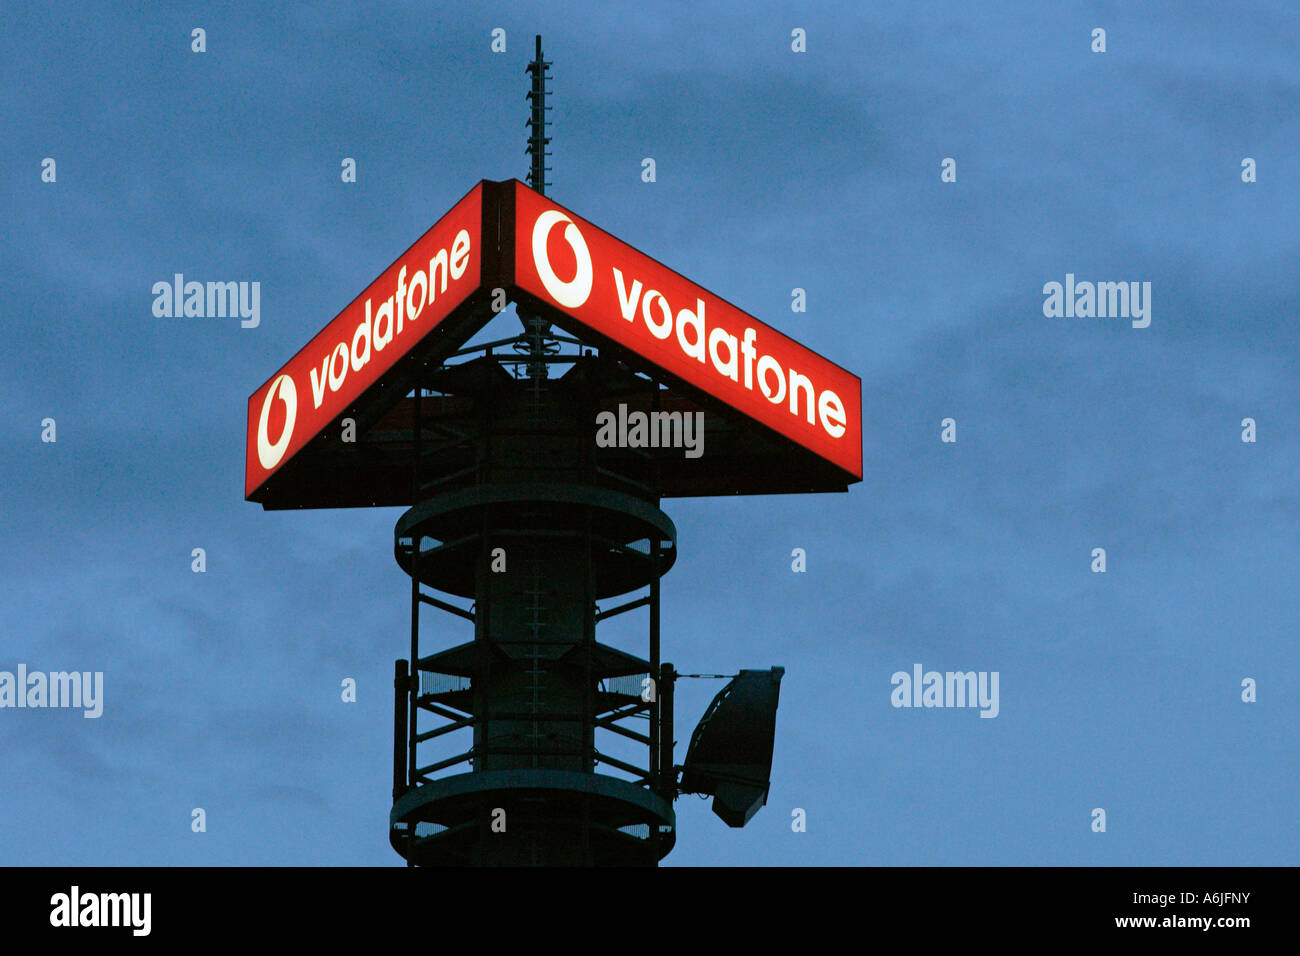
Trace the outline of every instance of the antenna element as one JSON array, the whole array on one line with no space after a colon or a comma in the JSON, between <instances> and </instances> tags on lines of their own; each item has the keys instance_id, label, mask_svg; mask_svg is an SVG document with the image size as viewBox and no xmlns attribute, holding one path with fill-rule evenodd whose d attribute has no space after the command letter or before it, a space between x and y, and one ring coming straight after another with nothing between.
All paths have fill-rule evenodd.
<instances>
[{"instance_id":1,"label":"antenna element","mask_svg":"<svg viewBox=\"0 0 1300 956\"><path fill-rule=\"evenodd\" d=\"M535 35L535 58L525 69L532 77L532 84L527 96L531 103L531 112L527 125L529 129L529 139L525 152L531 155L531 165L527 185L543 195L548 184L545 174L552 169L544 164L550 155L548 146L551 140L547 134L550 122L546 115L552 108L546 105L548 76L551 63L543 59L541 35Z\"/></svg>"}]
</instances>

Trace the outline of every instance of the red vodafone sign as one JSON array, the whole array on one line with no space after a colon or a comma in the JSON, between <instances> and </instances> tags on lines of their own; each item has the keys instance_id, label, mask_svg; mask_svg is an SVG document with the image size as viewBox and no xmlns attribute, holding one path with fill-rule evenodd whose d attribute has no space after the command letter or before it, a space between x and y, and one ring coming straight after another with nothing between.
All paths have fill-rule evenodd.
<instances>
[{"instance_id":1,"label":"red vodafone sign","mask_svg":"<svg viewBox=\"0 0 1300 956\"><path fill-rule=\"evenodd\" d=\"M862 479L861 384L857 377L515 180L479 183L252 395L247 406L245 497L269 507L335 507L405 499L411 492L392 465L395 455L341 459L316 438L352 409L378 409L389 396L394 403L410 388L388 374L418 346L427 359L457 347L490 319L486 295L497 288L522 293L580 327L635 353L673 379L691 386L737 413L731 435L746 435L744 423L756 423L797 446L784 455L768 446L736 471L719 474L717 487L735 489L818 490ZM677 487L700 488L700 472L692 471ZM776 475L788 466L785 483ZM821 462L835 467L831 478Z\"/></svg>"},{"instance_id":2,"label":"red vodafone sign","mask_svg":"<svg viewBox=\"0 0 1300 956\"><path fill-rule=\"evenodd\" d=\"M478 184L248 399L245 497L249 497L298 452L350 406L390 368L480 286L482 266L483 183Z\"/></svg>"},{"instance_id":3,"label":"red vodafone sign","mask_svg":"<svg viewBox=\"0 0 1300 956\"><path fill-rule=\"evenodd\" d=\"M573 316L587 326L861 479L862 475L860 379L515 180L514 211L514 285Z\"/></svg>"}]
</instances>

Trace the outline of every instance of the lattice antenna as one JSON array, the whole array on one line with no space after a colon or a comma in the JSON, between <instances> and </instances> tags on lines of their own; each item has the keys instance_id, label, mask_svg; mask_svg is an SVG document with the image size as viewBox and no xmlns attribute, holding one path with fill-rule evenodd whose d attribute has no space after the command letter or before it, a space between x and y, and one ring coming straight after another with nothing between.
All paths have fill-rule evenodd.
<instances>
[{"instance_id":1,"label":"lattice antenna","mask_svg":"<svg viewBox=\"0 0 1300 956\"><path fill-rule=\"evenodd\" d=\"M543 59L541 35L535 35L535 59L525 68L532 78L532 84L527 96L531 104L531 110L528 122L529 138L526 151L531 157L531 167L528 177L529 186L543 195L548 182L545 175L552 169L545 164L550 155L549 146L551 139L548 135L550 121L546 114L552 109L546 105L548 87L550 62Z\"/></svg>"},{"instance_id":2,"label":"lattice antenna","mask_svg":"<svg viewBox=\"0 0 1300 956\"><path fill-rule=\"evenodd\" d=\"M546 105L548 76L551 63L543 58L541 35L535 35L535 59L525 68L532 78L531 90L526 94L532 106L528 121L529 137L526 153L531 154L531 167L528 177L529 187L544 195L547 184L546 175L551 168L545 164L548 157L550 138L547 134L550 122L546 114L551 108ZM559 343L548 337L551 325L540 317L520 311L527 338L527 342L515 344L516 351L529 355L532 360L527 367L526 377L532 380L535 387L548 377L545 356L559 352Z\"/></svg>"}]
</instances>

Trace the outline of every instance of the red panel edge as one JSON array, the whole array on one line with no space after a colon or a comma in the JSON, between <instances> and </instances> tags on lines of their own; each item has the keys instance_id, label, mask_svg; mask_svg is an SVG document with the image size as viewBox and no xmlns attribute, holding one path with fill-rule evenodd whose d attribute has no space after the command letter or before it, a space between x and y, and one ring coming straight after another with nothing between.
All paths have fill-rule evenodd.
<instances>
[{"instance_id":1,"label":"red panel edge","mask_svg":"<svg viewBox=\"0 0 1300 956\"><path fill-rule=\"evenodd\" d=\"M319 340L342 318L373 294L375 287L386 274L405 259L447 220L456 209L478 191L481 210L479 220L480 231L478 252L470 261L477 259L476 282L470 287L458 291L459 297L448 311L448 315L482 287L488 268L500 273L499 244L484 241L483 226L489 204L498 210L501 203L488 203L487 196L491 187L500 187L498 183L481 179L461 197L432 225L364 287L362 291L328 322L300 349L250 395L247 402L244 499L255 502L260 491L291 462L293 458L319 434L319 430L292 449L254 488L250 465L253 456L249 445L256 433L255 426L255 402L270 386L305 354L316 347ZM354 396L349 404L358 400L379 381L375 381ZM429 330L406 345L406 353L415 346ZM489 246L493 247L498 262L493 263L489 255ZM401 355L394 355L389 364L399 362Z\"/></svg>"},{"instance_id":2,"label":"red panel edge","mask_svg":"<svg viewBox=\"0 0 1300 956\"><path fill-rule=\"evenodd\" d=\"M694 382L682 375L679 369L661 363L629 341L620 341L624 336L613 336L615 343L630 349L643 359L666 373L701 389L756 424L782 435L815 454L829 465L844 473L853 484L863 479L862 423L863 417L861 378L848 370L735 305L728 300L699 285L680 273L575 213L552 198L538 193L519 180L512 179L516 197L527 193L530 203L536 200L576 217L605 239L644 259L676 280L707 295L717 302L760 327L776 339L805 353L843 376L847 385L851 382L856 392L855 455L851 452L837 458L829 456L818 447L793 433L791 429L776 427L775 422L765 421L701 382ZM603 329L600 323L594 324L580 313L590 310L590 298L583 300L576 309L567 308L550 299L540 286L533 288L535 273L520 265L520 272L515 276L517 288L554 308L558 308L573 320L599 335L615 331L614 327ZM525 250L519 249L518 256L528 255ZM520 286L528 276L527 283ZM609 310L602 310L602 316Z\"/></svg>"}]
</instances>

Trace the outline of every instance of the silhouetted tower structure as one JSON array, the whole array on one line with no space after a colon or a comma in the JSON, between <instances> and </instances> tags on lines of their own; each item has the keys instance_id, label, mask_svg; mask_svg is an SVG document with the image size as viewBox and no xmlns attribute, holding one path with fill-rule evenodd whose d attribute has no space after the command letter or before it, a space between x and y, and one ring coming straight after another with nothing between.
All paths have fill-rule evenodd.
<instances>
[{"instance_id":1,"label":"silhouetted tower structure","mask_svg":"<svg viewBox=\"0 0 1300 956\"><path fill-rule=\"evenodd\" d=\"M432 372L425 381L440 396L451 396L470 405L450 423L444 406L429 416L418 389L414 403L417 469L429 442L445 460L449 437L474 460L468 471L415 476L420 502L403 516L396 528L395 557L412 579L410 659L417 662L418 683L407 678L404 776L398 776L396 741L392 844L413 864L648 864L656 861L674 845L676 777L659 769L672 766L671 734L660 734L673 684L659 660L659 579L676 557L676 531L650 485L598 465L591 430L602 399L590 380L611 371L591 348L576 358L561 346L582 347L577 339L556 336L547 321L521 304L516 308L525 329L516 339L473 350L477 358ZM529 92L529 185L542 194L547 184L549 67L537 35ZM597 621L643 606L650 608L649 656L638 658L596 641ZM473 620L474 640L425 657L418 648L422 605ZM423 765L419 744L466 725L473 729L472 748L463 754L473 773L434 778L456 755ZM597 749L596 728L605 727L647 748L640 767ZM474 600L472 614L423 593L423 587ZM602 612L597 601L646 588L645 597ZM447 722L428 731L416 729L421 711ZM552 380L547 370L554 362L569 365L569 374ZM595 772L601 765L622 769L631 780ZM397 662L399 699L405 662ZM629 726L640 716L649 733Z\"/></svg>"},{"instance_id":2,"label":"silhouetted tower structure","mask_svg":"<svg viewBox=\"0 0 1300 956\"><path fill-rule=\"evenodd\" d=\"M658 768L672 765L671 744L661 750L662 694L645 694L651 674L661 685L658 643L659 579L676 557L676 531L652 494L633 492L630 477L603 474L590 450L598 397L575 374L541 381L505 375L507 364L524 361L494 353L461 366L431 371L427 384L465 405L460 415L423 415L429 399L416 398L417 460L428 447L455 441L471 463L468 473L418 478L421 501L402 516L396 527L395 555L411 579L411 653L419 683L407 682L407 714L399 716L398 742L405 736L406 759L395 763L392 844L413 863L537 864L652 863L673 844L675 785ZM649 659L641 659L596 641L597 621L646 604L651 614ZM473 622L473 640L427 656L419 647L421 608L430 606ZM645 745L648 763L640 767L597 750L595 730L603 725ZM426 764L418 756L422 742L466 726L473 729L471 750ZM597 611L598 602L645 587L650 594L626 607ZM423 586L473 601L472 612L426 593ZM593 772L601 762L632 774L633 782ZM464 760L473 772L436 779L433 774ZM648 716L649 734L626 728L634 714ZM436 728L416 729L420 712L446 721ZM597 373L600 359L589 358L583 372ZM399 701L406 662L397 663Z\"/></svg>"},{"instance_id":3,"label":"silhouetted tower structure","mask_svg":"<svg viewBox=\"0 0 1300 956\"><path fill-rule=\"evenodd\" d=\"M403 505L394 530L394 558L410 580L409 656L395 662L391 846L411 865L655 865L677 839L673 802L680 791L713 794L715 811L731 826L742 826L766 800L781 670L742 671L717 695L692 737L683 767L674 763L673 666L660 660L660 580L677 559L677 530L660 506L662 497L844 490L860 473L835 463L764 426L619 342L620 324L601 334L543 296L522 273L544 250L559 209L524 215L523 206L540 199L514 181L483 181L250 399L246 496L268 509ZM596 442L594 422L614 408L670 417L708 413L709 461L698 464L671 447L605 446ZM548 63L537 38L531 76L528 152L533 193L546 187ZM644 609L647 625L638 654L598 640L598 625ZM514 337L462 346L499 313L508 290L524 329ZM445 289L457 266L476 281L432 319L421 314L439 276ZM383 372L347 391L348 375L362 372L387 327ZM337 439L348 421L357 437Z\"/></svg>"}]
</instances>

